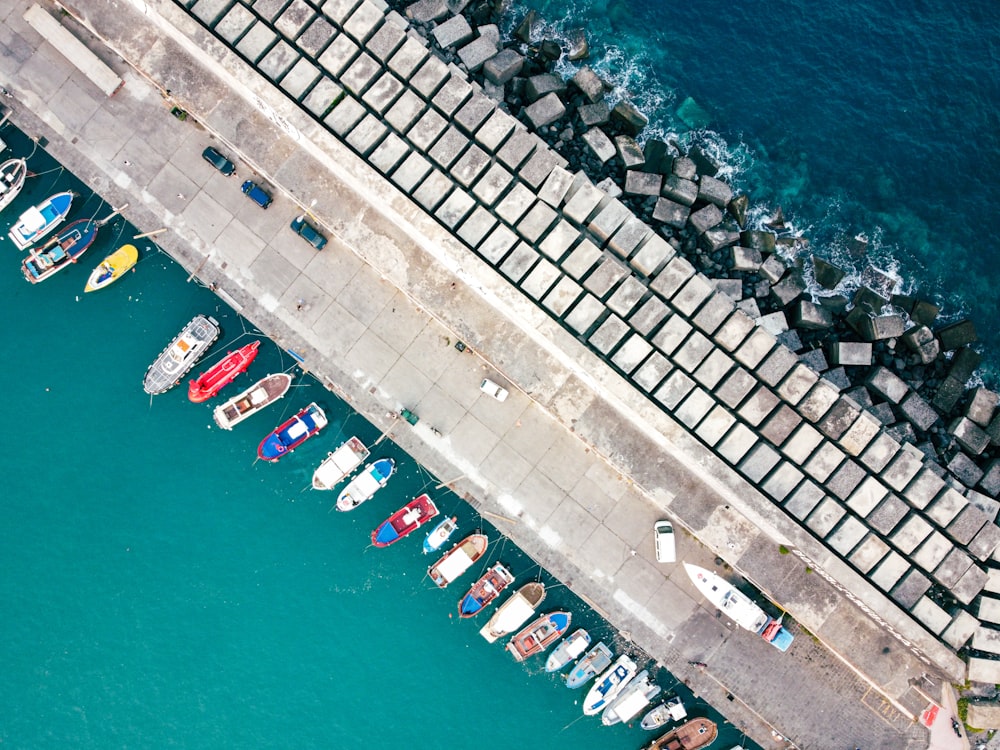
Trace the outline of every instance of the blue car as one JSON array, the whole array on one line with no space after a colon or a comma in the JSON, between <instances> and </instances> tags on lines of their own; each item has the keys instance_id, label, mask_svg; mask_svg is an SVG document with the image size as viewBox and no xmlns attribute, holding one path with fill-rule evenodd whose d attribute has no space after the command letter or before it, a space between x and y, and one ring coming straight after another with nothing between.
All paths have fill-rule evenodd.
<instances>
[{"instance_id":1,"label":"blue car","mask_svg":"<svg viewBox=\"0 0 1000 750\"><path fill-rule=\"evenodd\" d=\"M305 216L303 215L293 220L290 225L293 230L313 246L316 250L322 250L328 242L327 238L320 233L305 220Z\"/></svg>"},{"instance_id":2,"label":"blue car","mask_svg":"<svg viewBox=\"0 0 1000 750\"><path fill-rule=\"evenodd\" d=\"M241 191L262 208L266 210L272 202L273 198L257 184L250 180L246 180L241 187Z\"/></svg>"}]
</instances>

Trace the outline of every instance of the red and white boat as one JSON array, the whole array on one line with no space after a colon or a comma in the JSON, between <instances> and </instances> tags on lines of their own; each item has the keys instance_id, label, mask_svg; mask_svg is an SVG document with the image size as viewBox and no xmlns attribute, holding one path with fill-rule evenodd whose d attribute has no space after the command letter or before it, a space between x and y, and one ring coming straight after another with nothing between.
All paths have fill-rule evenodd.
<instances>
[{"instance_id":1,"label":"red and white boat","mask_svg":"<svg viewBox=\"0 0 1000 750\"><path fill-rule=\"evenodd\" d=\"M479 580L477 580L459 602L458 607L460 618L467 618L475 616L496 599L498 595L514 581L514 577L504 565L498 562L486 570Z\"/></svg>"},{"instance_id":2,"label":"red and white boat","mask_svg":"<svg viewBox=\"0 0 1000 750\"><path fill-rule=\"evenodd\" d=\"M543 615L517 633L507 645L507 648L517 661L521 661L533 655L543 652L566 632L571 622L571 612L558 611Z\"/></svg>"},{"instance_id":3,"label":"red and white boat","mask_svg":"<svg viewBox=\"0 0 1000 750\"><path fill-rule=\"evenodd\" d=\"M377 547L386 547L398 541L412 532L431 519L438 515L439 510L427 494L422 494L396 511L372 531L371 537L373 545Z\"/></svg>"},{"instance_id":4,"label":"red and white boat","mask_svg":"<svg viewBox=\"0 0 1000 750\"><path fill-rule=\"evenodd\" d=\"M237 376L245 371L257 355L260 342L255 341L235 351L228 352L224 358L189 383L188 399L195 403L201 403L217 395L219 391L234 380Z\"/></svg>"}]
</instances>

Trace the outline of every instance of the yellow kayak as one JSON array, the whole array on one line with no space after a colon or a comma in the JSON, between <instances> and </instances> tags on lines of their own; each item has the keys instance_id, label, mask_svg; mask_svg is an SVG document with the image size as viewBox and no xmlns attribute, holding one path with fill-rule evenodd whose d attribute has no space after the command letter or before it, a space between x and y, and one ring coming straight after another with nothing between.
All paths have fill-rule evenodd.
<instances>
[{"instance_id":1,"label":"yellow kayak","mask_svg":"<svg viewBox=\"0 0 1000 750\"><path fill-rule=\"evenodd\" d=\"M138 259L138 251L136 247L130 244L126 244L116 250L104 259L91 274L85 287L84 292L90 292L95 291L110 285L135 265Z\"/></svg>"}]
</instances>

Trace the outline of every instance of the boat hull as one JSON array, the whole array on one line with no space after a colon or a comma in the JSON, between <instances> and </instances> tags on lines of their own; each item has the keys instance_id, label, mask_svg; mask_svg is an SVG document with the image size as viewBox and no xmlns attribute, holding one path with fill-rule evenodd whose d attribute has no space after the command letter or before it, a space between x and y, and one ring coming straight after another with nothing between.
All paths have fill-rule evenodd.
<instances>
[{"instance_id":1,"label":"boat hull","mask_svg":"<svg viewBox=\"0 0 1000 750\"><path fill-rule=\"evenodd\" d=\"M599 642L584 655L576 664L567 677L567 687L571 689L577 689L581 687L598 674L602 672L613 663L613 653L603 642Z\"/></svg>"},{"instance_id":2,"label":"boat hull","mask_svg":"<svg viewBox=\"0 0 1000 750\"><path fill-rule=\"evenodd\" d=\"M547 659L545 669L548 672L560 671L580 655L591 642L591 637L585 629L578 629L561 643L557 647Z\"/></svg>"},{"instance_id":3,"label":"boat hull","mask_svg":"<svg viewBox=\"0 0 1000 750\"><path fill-rule=\"evenodd\" d=\"M201 403L213 397L245 371L257 356L260 342L256 341L229 353L225 357L200 376L189 383L188 399L195 403Z\"/></svg>"},{"instance_id":4,"label":"boat hull","mask_svg":"<svg viewBox=\"0 0 1000 750\"><path fill-rule=\"evenodd\" d=\"M134 245L126 244L116 250L105 258L91 274L84 288L84 292L88 293L105 288L120 278L129 270L134 267L138 260L138 250Z\"/></svg>"},{"instance_id":5,"label":"boat hull","mask_svg":"<svg viewBox=\"0 0 1000 750\"><path fill-rule=\"evenodd\" d=\"M326 416L322 409L315 402L310 404L265 437L258 447L257 455L262 461L275 462L292 452L304 442L320 432L327 424Z\"/></svg>"},{"instance_id":6,"label":"boat hull","mask_svg":"<svg viewBox=\"0 0 1000 750\"><path fill-rule=\"evenodd\" d=\"M460 576L482 557L488 546L488 538L482 534L472 534L457 544L428 569L428 574L432 581L440 588L444 588Z\"/></svg>"},{"instance_id":7,"label":"boat hull","mask_svg":"<svg viewBox=\"0 0 1000 750\"><path fill-rule=\"evenodd\" d=\"M507 649L517 661L522 661L529 657L543 652L564 634L571 622L572 616L570 612L562 611L557 611L542 616L527 626L515 635L507 645Z\"/></svg>"},{"instance_id":8,"label":"boat hull","mask_svg":"<svg viewBox=\"0 0 1000 750\"><path fill-rule=\"evenodd\" d=\"M704 718L696 718L667 733L647 746L644 750L664 750L668 748L679 748L683 750L698 750L711 744L718 737L718 729L716 723Z\"/></svg>"},{"instance_id":9,"label":"boat hull","mask_svg":"<svg viewBox=\"0 0 1000 750\"><path fill-rule=\"evenodd\" d=\"M346 512L352 510L371 499L375 493L384 487L395 470L395 461L388 458L383 458L369 464L344 489L339 495L335 506L338 511Z\"/></svg>"},{"instance_id":10,"label":"boat hull","mask_svg":"<svg viewBox=\"0 0 1000 750\"><path fill-rule=\"evenodd\" d=\"M27 174L26 160L22 158L6 160L0 167L0 211L6 208L17 196L23 188Z\"/></svg>"},{"instance_id":11,"label":"boat hull","mask_svg":"<svg viewBox=\"0 0 1000 750\"><path fill-rule=\"evenodd\" d=\"M213 419L220 428L230 430L237 424L243 421L264 408L282 398L290 388L293 377L285 372L266 376L242 392L216 408L213 412Z\"/></svg>"},{"instance_id":12,"label":"boat hull","mask_svg":"<svg viewBox=\"0 0 1000 750\"><path fill-rule=\"evenodd\" d=\"M98 224L91 220L85 219L74 222L61 231L57 236L40 248L31 250L30 254L22 261L22 273L28 282L34 284L44 281L70 265L74 264L93 243L97 234Z\"/></svg>"},{"instance_id":13,"label":"boat hull","mask_svg":"<svg viewBox=\"0 0 1000 750\"><path fill-rule=\"evenodd\" d=\"M469 618L478 614L493 602L513 581L514 577L506 567L499 562L488 569L480 579L475 582L469 590L458 602L459 618Z\"/></svg>"},{"instance_id":14,"label":"boat hull","mask_svg":"<svg viewBox=\"0 0 1000 750\"><path fill-rule=\"evenodd\" d=\"M438 551L458 528L457 517L452 516L444 519L435 526L428 534L423 543L423 554L428 554Z\"/></svg>"},{"instance_id":15,"label":"boat hull","mask_svg":"<svg viewBox=\"0 0 1000 750\"><path fill-rule=\"evenodd\" d=\"M72 205L73 193L69 192L62 192L54 195L23 213L9 231L9 236L14 245L20 250L25 250L45 237L59 226L65 219Z\"/></svg>"},{"instance_id":16,"label":"boat hull","mask_svg":"<svg viewBox=\"0 0 1000 750\"><path fill-rule=\"evenodd\" d=\"M626 655L622 655L608 670L600 675L595 683L591 688L583 702L583 714L588 715L596 715L605 709L628 684L637 672L637 666L633 660Z\"/></svg>"},{"instance_id":17,"label":"boat hull","mask_svg":"<svg viewBox=\"0 0 1000 750\"><path fill-rule=\"evenodd\" d=\"M161 394L177 385L207 351L219 336L221 331L216 320L209 316L198 315L189 322L167 346L148 368L144 380L144 390L151 395Z\"/></svg>"},{"instance_id":18,"label":"boat hull","mask_svg":"<svg viewBox=\"0 0 1000 750\"><path fill-rule=\"evenodd\" d=\"M408 503L391 515L371 533L372 544L376 547L386 547L392 545L411 533L438 514L438 509L428 495L423 494Z\"/></svg>"},{"instance_id":19,"label":"boat hull","mask_svg":"<svg viewBox=\"0 0 1000 750\"><path fill-rule=\"evenodd\" d=\"M523 586L511 595L496 611L479 632L490 643L516 630L534 614L538 606L544 601L546 594L545 586L540 582L531 582Z\"/></svg>"}]
</instances>

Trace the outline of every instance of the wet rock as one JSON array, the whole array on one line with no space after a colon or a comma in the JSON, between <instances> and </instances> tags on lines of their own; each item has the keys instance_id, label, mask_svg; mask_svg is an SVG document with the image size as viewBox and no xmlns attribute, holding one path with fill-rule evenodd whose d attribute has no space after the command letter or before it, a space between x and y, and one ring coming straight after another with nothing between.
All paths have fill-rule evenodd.
<instances>
[{"instance_id":1,"label":"wet rock","mask_svg":"<svg viewBox=\"0 0 1000 750\"><path fill-rule=\"evenodd\" d=\"M1000 398L997 393L983 387L979 387L973 391L970 401L965 410L965 415L972 421L982 427L986 427L992 419Z\"/></svg>"},{"instance_id":2,"label":"wet rock","mask_svg":"<svg viewBox=\"0 0 1000 750\"><path fill-rule=\"evenodd\" d=\"M632 137L625 135L619 135L614 140L618 154L626 170L633 169L643 166L645 161L642 149L639 145Z\"/></svg>"},{"instance_id":3,"label":"wet rock","mask_svg":"<svg viewBox=\"0 0 1000 750\"><path fill-rule=\"evenodd\" d=\"M631 170L626 173L626 179L624 192L631 195L660 196L660 189L663 179L661 175L634 170ZM685 221L686 219L687 211L685 211Z\"/></svg>"},{"instance_id":4,"label":"wet rock","mask_svg":"<svg viewBox=\"0 0 1000 750\"><path fill-rule=\"evenodd\" d=\"M531 43L532 32L538 18L537 12L533 9L529 9L525 16L515 29L512 36L517 40L527 44Z\"/></svg>"},{"instance_id":5,"label":"wet rock","mask_svg":"<svg viewBox=\"0 0 1000 750\"><path fill-rule=\"evenodd\" d=\"M664 175L668 175L672 173L672 163L674 156L673 150L669 145L662 141L657 139L648 139L644 146L644 154L646 171L658 173Z\"/></svg>"},{"instance_id":6,"label":"wet rock","mask_svg":"<svg viewBox=\"0 0 1000 750\"><path fill-rule=\"evenodd\" d=\"M905 329L905 321L901 315L893 314L888 315L880 315L871 317L871 323L873 334L873 340L884 340L897 338L903 334Z\"/></svg>"},{"instance_id":7,"label":"wet rock","mask_svg":"<svg viewBox=\"0 0 1000 750\"><path fill-rule=\"evenodd\" d=\"M778 258L773 255L768 257L766 261L760 266L759 274L769 280L772 284L777 282L783 277L787 270L787 266Z\"/></svg>"},{"instance_id":8,"label":"wet rock","mask_svg":"<svg viewBox=\"0 0 1000 750\"><path fill-rule=\"evenodd\" d=\"M814 275L817 283L825 289L832 290L836 288L843 279L845 275L844 271L816 255L811 256L814 268Z\"/></svg>"},{"instance_id":9,"label":"wet rock","mask_svg":"<svg viewBox=\"0 0 1000 750\"><path fill-rule=\"evenodd\" d=\"M746 230L741 233L741 242L744 246L755 249L764 254L769 254L774 252L775 248L775 236L773 233L760 230Z\"/></svg>"},{"instance_id":10,"label":"wet rock","mask_svg":"<svg viewBox=\"0 0 1000 750\"><path fill-rule=\"evenodd\" d=\"M501 51L496 55L485 62L483 66L483 73L486 79L495 84L501 85L508 82L520 72L524 63L524 57L514 50L509 48Z\"/></svg>"},{"instance_id":11,"label":"wet rock","mask_svg":"<svg viewBox=\"0 0 1000 750\"><path fill-rule=\"evenodd\" d=\"M692 206L697 198L697 184L693 181L682 179L674 175L669 175L664 180L661 194L665 197L687 206Z\"/></svg>"},{"instance_id":12,"label":"wet rock","mask_svg":"<svg viewBox=\"0 0 1000 750\"><path fill-rule=\"evenodd\" d=\"M599 162L603 164L616 156L616 150L614 145L610 138L601 130L596 128L589 130L583 134L582 138Z\"/></svg>"},{"instance_id":13,"label":"wet rock","mask_svg":"<svg viewBox=\"0 0 1000 750\"><path fill-rule=\"evenodd\" d=\"M526 82L525 87L525 95L529 103L534 102L551 93L562 93L566 91L566 85L561 77L553 74L543 74L530 77Z\"/></svg>"},{"instance_id":14,"label":"wet rock","mask_svg":"<svg viewBox=\"0 0 1000 750\"><path fill-rule=\"evenodd\" d=\"M953 357L948 371L948 375L962 381L963 383L969 380L981 362L981 355L966 346L957 351Z\"/></svg>"},{"instance_id":15,"label":"wet rock","mask_svg":"<svg viewBox=\"0 0 1000 750\"><path fill-rule=\"evenodd\" d=\"M928 364L934 361L940 354L940 345L933 333L927 326L922 325L911 328L900 337L905 346L915 353L922 364Z\"/></svg>"},{"instance_id":16,"label":"wet rock","mask_svg":"<svg viewBox=\"0 0 1000 750\"><path fill-rule=\"evenodd\" d=\"M978 339L974 324L968 320L963 320L937 329L936 333L941 344L942 351L950 351L974 342Z\"/></svg>"},{"instance_id":17,"label":"wet rock","mask_svg":"<svg viewBox=\"0 0 1000 750\"><path fill-rule=\"evenodd\" d=\"M580 106L577 110L578 115L585 126L590 127L608 124L610 116L610 111L608 107L605 103L601 102L593 104Z\"/></svg>"},{"instance_id":18,"label":"wet rock","mask_svg":"<svg viewBox=\"0 0 1000 750\"><path fill-rule=\"evenodd\" d=\"M855 306L871 314L878 314L888 303L888 298L880 295L866 287L862 286L856 291L852 301Z\"/></svg>"},{"instance_id":19,"label":"wet rock","mask_svg":"<svg viewBox=\"0 0 1000 750\"><path fill-rule=\"evenodd\" d=\"M717 206L711 204L690 214L688 221L689 225L693 228L700 234L716 226L722 221L723 217L722 213Z\"/></svg>"},{"instance_id":20,"label":"wet rock","mask_svg":"<svg viewBox=\"0 0 1000 750\"><path fill-rule=\"evenodd\" d=\"M604 81L588 66L584 65L576 72L570 80L571 84L583 94L592 104L601 101L605 95L607 88Z\"/></svg>"},{"instance_id":21,"label":"wet rock","mask_svg":"<svg viewBox=\"0 0 1000 750\"><path fill-rule=\"evenodd\" d=\"M694 145L688 151L688 155L694 162L696 166L698 174L711 176L713 177L718 174L723 165L720 161L709 153L701 145Z\"/></svg>"},{"instance_id":22,"label":"wet rock","mask_svg":"<svg viewBox=\"0 0 1000 750\"><path fill-rule=\"evenodd\" d=\"M678 229L682 229L686 226L690 211L689 207L666 198L661 197L657 199L652 215L655 220L663 223Z\"/></svg>"},{"instance_id":23,"label":"wet rock","mask_svg":"<svg viewBox=\"0 0 1000 750\"><path fill-rule=\"evenodd\" d=\"M826 308L830 309L834 315L841 315L845 313L851 301L843 295L831 295L819 298L819 304Z\"/></svg>"},{"instance_id":24,"label":"wet rock","mask_svg":"<svg viewBox=\"0 0 1000 750\"><path fill-rule=\"evenodd\" d=\"M545 64L553 63L559 60L562 55L562 49L560 44L553 40L544 40L537 46L537 58Z\"/></svg>"},{"instance_id":25,"label":"wet rock","mask_svg":"<svg viewBox=\"0 0 1000 750\"><path fill-rule=\"evenodd\" d=\"M948 413L956 404L964 391L964 381L948 376L943 379L939 384L932 401L933 406L942 412Z\"/></svg>"},{"instance_id":26,"label":"wet rock","mask_svg":"<svg viewBox=\"0 0 1000 750\"><path fill-rule=\"evenodd\" d=\"M782 208L778 206L773 214L764 222L764 226L768 227L777 231L783 231L786 227L785 219L784 217Z\"/></svg>"},{"instance_id":27,"label":"wet rock","mask_svg":"<svg viewBox=\"0 0 1000 750\"><path fill-rule=\"evenodd\" d=\"M698 181L699 189L698 198L703 201L714 204L721 208L725 208L732 198L732 190L726 183L713 177L703 176Z\"/></svg>"},{"instance_id":28,"label":"wet rock","mask_svg":"<svg viewBox=\"0 0 1000 750\"><path fill-rule=\"evenodd\" d=\"M940 309L938 306L924 300L916 300L912 308L909 312L911 319L918 324L926 326L931 326L938 316Z\"/></svg>"},{"instance_id":29,"label":"wet rock","mask_svg":"<svg viewBox=\"0 0 1000 750\"><path fill-rule=\"evenodd\" d=\"M568 54L567 56L569 61L577 61L589 58L589 45L587 39L585 30L581 29L574 29L569 32L570 41Z\"/></svg>"},{"instance_id":30,"label":"wet rock","mask_svg":"<svg viewBox=\"0 0 1000 750\"><path fill-rule=\"evenodd\" d=\"M706 128L710 125L711 119L707 111L697 103L693 97L688 96L680 105L676 112L678 118L692 130L697 130Z\"/></svg>"},{"instance_id":31,"label":"wet rock","mask_svg":"<svg viewBox=\"0 0 1000 750\"><path fill-rule=\"evenodd\" d=\"M473 38L473 30L464 16L457 15L436 26L432 33L440 47L445 48L464 45Z\"/></svg>"},{"instance_id":32,"label":"wet rock","mask_svg":"<svg viewBox=\"0 0 1000 750\"><path fill-rule=\"evenodd\" d=\"M761 254L757 250L740 246L736 246L731 249L731 263L733 271L748 272L753 273L759 269L763 261Z\"/></svg>"},{"instance_id":33,"label":"wet rock","mask_svg":"<svg viewBox=\"0 0 1000 750\"><path fill-rule=\"evenodd\" d=\"M800 272L796 271L786 275L782 280L772 285L771 292L772 296L783 306L789 305L805 292L806 285Z\"/></svg>"},{"instance_id":34,"label":"wet rock","mask_svg":"<svg viewBox=\"0 0 1000 750\"><path fill-rule=\"evenodd\" d=\"M887 274L871 266L867 266L862 272L861 279L864 285L878 294L888 300L891 296L896 284L896 280Z\"/></svg>"},{"instance_id":35,"label":"wet rock","mask_svg":"<svg viewBox=\"0 0 1000 750\"><path fill-rule=\"evenodd\" d=\"M719 228L708 230L702 234L699 240L699 245L710 253L715 253L724 248L736 244L739 240L739 236L738 232L732 232Z\"/></svg>"},{"instance_id":36,"label":"wet rock","mask_svg":"<svg viewBox=\"0 0 1000 750\"><path fill-rule=\"evenodd\" d=\"M867 237L862 234L857 234L848 244L848 250L851 256L855 258L862 258L867 254L869 242Z\"/></svg>"},{"instance_id":37,"label":"wet rock","mask_svg":"<svg viewBox=\"0 0 1000 750\"><path fill-rule=\"evenodd\" d=\"M828 309L807 300L800 300L793 308L791 314L791 322L793 326L809 330L821 330L833 327L834 319L832 312Z\"/></svg>"},{"instance_id":38,"label":"wet rock","mask_svg":"<svg viewBox=\"0 0 1000 750\"><path fill-rule=\"evenodd\" d=\"M733 198L728 205L727 209L729 213L737 223L741 230L745 229L746 225L749 208L749 197L745 194L740 194Z\"/></svg>"},{"instance_id":39,"label":"wet rock","mask_svg":"<svg viewBox=\"0 0 1000 750\"><path fill-rule=\"evenodd\" d=\"M551 93L524 108L524 113L536 130L541 127L556 121L563 117L566 112L565 106L556 93Z\"/></svg>"},{"instance_id":40,"label":"wet rock","mask_svg":"<svg viewBox=\"0 0 1000 750\"><path fill-rule=\"evenodd\" d=\"M648 123L648 119L628 100L622 100L616 104L611 113L611 122L621 128L624 133L633 136L638 135Z\"/></svg>"}]
</instances>

